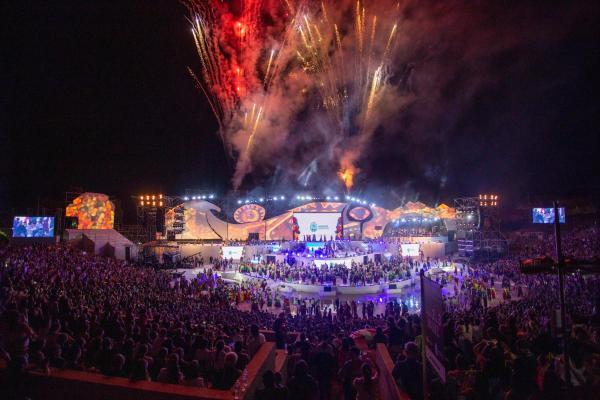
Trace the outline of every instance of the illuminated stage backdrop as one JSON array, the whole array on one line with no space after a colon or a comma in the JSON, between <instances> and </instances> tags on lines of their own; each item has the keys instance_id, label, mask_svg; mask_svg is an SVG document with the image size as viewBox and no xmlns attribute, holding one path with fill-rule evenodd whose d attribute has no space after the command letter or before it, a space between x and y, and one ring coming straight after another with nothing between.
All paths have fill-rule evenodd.
<instances>
[{"instance_id":1,"label":"illuminated stage backdrop","mask_svg":"<svg viewBox=\"0 0 600 400\"><path fill-rule=\"evenodd\" d=\"M176 236L179 239L215 239L246 240L251 232L257 234L261 240L294 240L294 218L298 225L302 225L297 217L301 214L329 214L343 217L343 237L360 234L362 228L362 237L371 239L380 237L383 233L385 225L404 214L415 213L425 216L453 220L455 216L455 210L442 204L435 208L427 207L424 203L410 202L403 207L399 207L393 210L389 210L376 206L371 207L359 206L351 207L348 203L338 202L312 202L291 209L271 218L265 219L265 209L261 206L254 204L250 204L239 207L234 213L234 219L239 223L228 223L215 215L222 210L214 204L203 201L185 201L184 206L185 230ZM335 236L338 222L333 220L326 225L332 225L333 230L323 234L329 237ZM312 234L309 226L302 229L298 226L300 239L305 235ZM172 219L172 215L168 212L166 216L167 220ZM320 236L320 231L314 234Z\"/></svg>"}]
</instances>

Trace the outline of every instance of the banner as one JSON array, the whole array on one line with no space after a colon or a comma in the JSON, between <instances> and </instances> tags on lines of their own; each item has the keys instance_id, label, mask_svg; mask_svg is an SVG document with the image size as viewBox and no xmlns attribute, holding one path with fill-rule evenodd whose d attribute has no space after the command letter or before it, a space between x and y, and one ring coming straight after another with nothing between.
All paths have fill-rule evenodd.
<instances>
[{"instance_id":1,"label":"banner","mask_svg":"<svg viewBox=\"0 0 600 400\"><path fill-rule=\"evenodd\" d=\"M422 272L421 277L422 305L422 313L425 343L425 353L427 359L444 384L446 381L446 373L444 363L444 356L443 351L444 347L443 326L442 317L443 313L442 292L442 288L440 285L428 278Z\"/></svg>"}]
</instances>

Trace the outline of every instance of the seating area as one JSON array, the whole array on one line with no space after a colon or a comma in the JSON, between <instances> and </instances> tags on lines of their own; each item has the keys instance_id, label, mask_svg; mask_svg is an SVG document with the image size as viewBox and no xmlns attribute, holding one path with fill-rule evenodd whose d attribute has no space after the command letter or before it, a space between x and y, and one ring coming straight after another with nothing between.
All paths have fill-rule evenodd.
<instances>
[{"instance_id":1,"label":"seating area","mask_svg":"<svg viewBox=\"0 0 600 400\"><path fill-rule=\"evenodd\" d=\"M160 399L204 398L209 399L243 398L322 399L342 398L421 399L424 395L421 358L421 321L419 313L411 313L405 304L391 299L377 313L363 307L361 314L355 302L336 302L333 311L316 302L295 312L259 308L253 292L267 287L227 283L208 267L192 279L177 277L167 271L139 266L60 245L41 244L22 247L0 246L0 377L3 390L13 399L139 398ZM530 398L535 395L553 399L567 385L560 339L553 316L558 304L558 284L554 275L522 275L517 268L519 253L510 258L443 269L435 278L445 289L443 324L444 339L443 360L447 373L444 385L430 369L427 380L431 398ZM599 316L600 284L598 277L572 274L566 278L566 305L569 315L571 382L574 398L586 398L600 386ZM599 252L596 226L564 233L565 253L595 258ZM525 247L528 255L536 245L542 254L547 246L536 241Z\"/></svg>"}]
</instances>

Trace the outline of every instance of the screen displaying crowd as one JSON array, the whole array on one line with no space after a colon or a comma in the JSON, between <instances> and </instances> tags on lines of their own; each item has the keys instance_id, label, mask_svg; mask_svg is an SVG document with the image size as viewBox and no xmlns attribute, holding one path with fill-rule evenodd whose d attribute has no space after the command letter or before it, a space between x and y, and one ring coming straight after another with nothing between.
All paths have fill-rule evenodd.
<instances>
[{"instance_id":1,"label":"screen displaying crowd","mask_svg":"<svg viewBox=\"0 0 600 400\"><path fill-rule=\"evenodd\" d=\"M12 229L13 233L13 237L22 238L30 238L53 237L54 233L54 217L36 216L16 216L13 220L13 225Z\"/></svg>"},{"instance_id":2,"label":"screen displaying crowd","mask_svg":"<svg viewBox=\"0 0 600 400\"><path fill-rule=\"evenodd\" d=\"M59 245L0 248L1 270L0 325L0 360L4 367L23 373L28 370L73 369L126 378L230 390L265 339L260 329L273 329L277 347L288 350L287 377L267 370L256 398L324 399L338 396L347 399L377 398L379 372L366 347L359 349L356 332L373 329L368 344L384 343L395 361L393 376L400 388L413 399L423 398L420 354L421 334L419 313L410 313L402 301L390 301L379 314L368 303L360 309L354 301L336 301L333 311L316 301L292 314L284 305L274 313L255 304L267 287L261 279L239 285L225 283L209 268L190 281L161 271L86 254ZM444 360L448 374L445 386L430 374L429 391L432 398L457 399L501 399L564 398L565 366L555 317L558 301L556 276L522 276L517 269L520 250L508 258L491 262L474 263L437 276L438 281L451 289L444 317ZM569 398L582 398L600 388L600 280L595 276L571 275L566 278L567 323L570 341L571 386ZM595 225L564 233L563 244L566 254L589 258L600 255L598 229ZM521 244L522 251L544 253L550 250L550 239ZM10 390L26 392L27 387L17 387ZM263 273L278 274L276 268ZM415 273L408 264L406 273Z\"/></svg>"}]
</instances>

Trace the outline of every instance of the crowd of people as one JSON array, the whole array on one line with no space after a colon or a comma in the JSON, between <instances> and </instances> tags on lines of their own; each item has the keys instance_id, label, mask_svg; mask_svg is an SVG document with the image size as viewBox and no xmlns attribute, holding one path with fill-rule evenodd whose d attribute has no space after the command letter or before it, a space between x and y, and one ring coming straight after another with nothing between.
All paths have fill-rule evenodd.
<instances>
[{"instance_id":1,"label":"crowd of people","mask_svg":"<svg viewBox=\"0 0 600 400\"><path fill-rule=\"evenodd\" d=\"M336 302L333 311L316 302L293 313L283 303L279 314L258 307L256 294L268 291L262 280L240 284L227 284L209 267L192 280L174 276L167 271L142 268L57 245L0 248L0 364L9 371L72 369L131 379L231 390L245 380L245 368L265 340L262 329L273 330L277 347L288 351L287 377L268 370L262 378L264 384L255 396L260 399L327 399L339 395L347 399L377 398L379 373L370 350L359 345L355 332L372 330L368 345L384 342L396 363L392 374L401 389L414 399L423 398L421 352L422 340L420 315L409 311L403 302L390 301L379 314L367 302L360 308L351 302ZM431 378L427 389L431 398L464 399L523 399L563 397L569 362L571 398L583 398L600 386L600 280L595 276L568 275L566 279L567 327L570 359L564 360L558 315L558 281L554 275L520 275L517 261L524 253L517 252L505 259L457 267L436 278L449 289L443 322L446 383ZM390 279L390 275L409 277L428 267L426 263L399 260L378 266L370 264L348 268L305 269L275 265L254 267L255 274L281 280L362 284ZM566 254L589 259L600 254L596 225L564 234L563 243ZM26 393L27 388L15 388L15 393ZM248 309L239 306L248 302L253 305ZM494 293L499 284L504 294ZM539 253L548 251L542 243ZM536 243L527 246L527 255Z\"/></svg>"},{"instance_id":2,"label":"crowd of people","mask_svg":"<svg viewBox=\"0 0 600 400\"><path fill-rule=\"evenodd\" d=\"M353 263L349 266L341 264L314 266L305 266L301 263L291 266L286 263L260 263L256 264L244 263L239 266L239 271L252 276L281 282L300 283L311 285L326 285L363 286L367 285L401 281L417 276L421 268L427 269L433 266L446 265L446 261L431 260L422 261L399 257L393 257L382 263Z\"/></svg>"},{"instance_id":3,"label":"crowd of people","mask_svg":"<svg viewBox=\"0 0 600 400\"><path fill-rule=\"evenodd\" d=\"M60 246L33 246L16 248L8 247L0 250L3 267L0 274L2 284L0 338L1 358L4 365L23 366L44 371L50 368L64 368L96 372L111 376L128 377L133 380L147 380L229 390L264 338L257 329L268 324L271 315L238 311L230 301L236 288L224 284L211 271L201 274L195 280L176 279L168 272L144 268L130 267L119 261L90 255Z\"/></svg>"}]
</instances>

